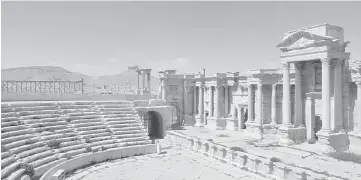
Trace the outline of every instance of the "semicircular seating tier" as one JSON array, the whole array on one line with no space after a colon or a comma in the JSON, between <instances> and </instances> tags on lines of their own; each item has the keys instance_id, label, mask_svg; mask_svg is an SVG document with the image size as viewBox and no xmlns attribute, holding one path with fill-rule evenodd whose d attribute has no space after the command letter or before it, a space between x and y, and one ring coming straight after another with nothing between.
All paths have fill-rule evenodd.
<instances>
[{"instance_id":1,"label":"semicircular seating tier","mask_svg":"<svg viewBox=\"0 0 361 180\"><path fill-rule=\"evenodd\" d=\"M68 159L98 151L128 146L150 144L151 142L141 121L140 118L131 101L108 101L96 102L81 101L77 102L50 102L2 103L1 110L1 179L14 180L20 179L24 176L31 175L38 178L50 168Z\"/></svg>"}]
</instances>

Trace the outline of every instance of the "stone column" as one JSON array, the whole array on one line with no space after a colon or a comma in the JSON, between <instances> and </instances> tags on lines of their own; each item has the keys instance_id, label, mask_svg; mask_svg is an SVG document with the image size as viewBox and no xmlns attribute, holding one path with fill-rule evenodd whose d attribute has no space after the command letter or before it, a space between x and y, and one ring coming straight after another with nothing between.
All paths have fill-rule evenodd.
<instances>
[{"instance_id":1,"label":"stone column","mask_svg":"<svg viewBox=\"0 0 361 180\"><path fill-rule=\"evenodd\" d=\"M224 95L225 103L224 112L225 112L224 116L227 117L229 117L229 90L228 86L224 86L225 96Z\"/></svg>"},{"instance_id":2,"label":"stone column","mask_svg":"<svg viewBox=\"0 0 361 180\"><path fill-rule=\"evenodd\" d=\"M247 122L249 123L254 122L254 113L253 115L254 109L253 94L253 86L254 85L250 84L248 86L248 118Z\"/></svg>"},{"instance_id":3,"label":"stone column","mask_svg":"<svg viewBox=\"0 0 361 180\"><path fill-rule=\"evenodd\" d=\"M361 107L361 79L360 79L356 82L355 82L357 86L357 97L356 104L357 109L360 109ZM357 111L357 118L355 120L355 129L354 127L355 131L356 131L361 133L361 112L360 110L356 110L356 109L355 107L354 111Z\"/></svg>"},{"instance_id":4,"label":"stone column","mask_svg":"<svg viewBox=\"0 0 361 180\"><path fill-rule=\"evenodd\" d=\"M306 104L306 122L307 140L310 140L315 139L315 134L314 130L315 126L315 102L314 98L310 97L307 97Z\"/></svg>"},{"instance_id":5,"label":"stone column","mask_svg":"<svg viewBox=\"0 0 361 180\"><path fill-rule=\"evenodd\" d=\"M198 99L199 97L198 108L198 114L196 118L196 125L194 126L201 126L205 125L203 123L203 110L204 100L203 87L201 86L197 88L199 89L199 90Z\"/></svg>"},{"instance_id":6,"label":"stone column","mask_svg":"<svg viewBox=\"0 0 361 180\"><path fill-rule=\"evenodd\" d=\"M238 109L237 107L238 113L237 111L238 115L238 131L240 131L240 130L245 128L245 127L244 123L245 124L244 120L245 122L244 115L244 109L239 107Z\"/></svg>"},{"instance_id":7,"label":"stone column","mask_svg":"<svg viewBox=\"0 0 361 180\"><path fill-rule=\"evenodd\" d=\"M188 115L188 84L185 80L184 82L184 101L183 99L184 103L184 115Z\"/></svg>"},{"instance_id":8,"label":"stone column","mask_svg":"<svg viewBox=\"0 0 361 180\"><path fill-rule=\"evenodd\" d=\"M287 62L283 64L283 95L282 108L283 112L282 125L288 127L292 126L291 121L291 105L290 88L290 84L289 67L289 63Z\"/></svg>"},{"instance_id":9,"label":"stone column","mask_svg":"<svg viewBox=\"0 0 361 180\"><path fill-rule=\"evenodd\" d=\"M262 84L258 84L257 87L258 87L257 92L257 106L258 106L257 110L258 110L256 114L255 112L256 117L255 120L256 124L260 125L263 124L263 105L262 98L263 100L262 86L263 86Z\"/></svg>"},{"instance_id":10,"label":"stone column","mask_svg":"<svg viewBox=\"0 0 361 180\"><path fill-rule=\"evenodd\" d=\"M275 125L277 124L276 120L277 104L276 100L277 96L276 97L277 93L277 84L272 84L272 88L271 103L271 121L272 119L271 125Z\"/></svg>"},{"instance_id":11,"label":"stone column","mask_svg":"<svg viewBox=\"0 0 361 180\"><path fill-rule=\"evenodd\" d=\"M321 60L322 64L322 126L321 131L328 132L330 132L331 128L330 127L330 70L331 60L327 58Z\"/></svg>"},{"instance_id":12,"label":"stone column","mask_svg":"<svg viewBox=\"0 0 361 180\"><path fill-rule=\"evenodd\" d=\"M213 109L214 108L213 105L214 101L213 96L213 86L210 86L209 89L209 116L212 117L214 116Z\"/></svg>"},{"instance_id":13,"label":"stone column","mask_svg":"<svg viewBox=\"0 0 361 180\"><path fill-rule=\"evenodd\" d=\"M142 73L142 89L145 90L145 72L144 71L140 72Z\"/></svg>"},{"instance_id":14,"label":"stone column","mask_svg":"<svg viewBox=\"0 0 361 180\"><path fill-rule=\"evenodd\" d=\"M214 117L220 117L220 111L219 113L220 107L220 97L219 99L220 95L220 88L222 87L218 86L215 86L215 99L216 97L215 101L216 105L215 103Z\"/></svg>"},{"instance_id":15,"label":"stone column","mask_svg":"<svg viewBox=\"0 0 361 180\"><path fill-rule=\"evenodd\" d=\"M294 127L297 127L303 124L302 122L303 120L302 114L303 116L303 111L302 106L303 108L302 95L302 75L301 73L303 65L299 62L298 62L294 64L295 66L295 118Z\"/></svg>"},{"instance_id":16,"label":"stone column","mask_svg":"<svg viewBox=\"0 0 361 180\"><path fill-rule=\"evenodd\" d=\"M166 90L167 86L167 82L166 79L163 79L162 84L162 98L163 100L167 100L167 88Z\"/></svg>"},{"instance_id":17,"label":"stone column","mask_svg":"<svg viewBox=\"0 0 361 180\"><path fill-rule=\"evenodd\" d=\"M149 92L151 89L151 73L147 73L147 86Z\"/></svg>"},{"instance_id":18,"label":"stone column","mask_svg":"<svg viewBox=\"0 0 361 180\"><path fill-rule=\"evenodd\" d=\"M196 115L197 113L197 86L194 85L193 90L193 114Z\"/></svg>"},{"instance_id":19,"label":"stone column","mask_svg":"<svg viewBox=\"0 0 361 180\"><path fill-rule=\"evenodd\" d=\"M342 72L343 60L336 60L335 64L334 73L334 101L333 118L334 116L332 124L334 124L334 130L338 131L342 129L343 125L343 97L342 99L343 94L342 79L343 75Z\"/></svg>"}]
</instances>

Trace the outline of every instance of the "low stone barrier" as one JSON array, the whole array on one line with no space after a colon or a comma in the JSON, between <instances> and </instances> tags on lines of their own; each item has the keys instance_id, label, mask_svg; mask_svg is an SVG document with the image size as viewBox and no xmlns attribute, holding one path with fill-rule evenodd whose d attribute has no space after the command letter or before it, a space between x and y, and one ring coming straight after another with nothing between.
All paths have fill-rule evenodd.
<instances>
[{"instance_id":1,"label":"low stone barrier","mask_svg":"<svg viewBox=\"0 0 361 180\"><path fill-rule=\"evenodd\" d=\"M281 162L276 158L267 158L254 155L244 152L229 148L209 141L201 140L196 138L190 137L180 134L176 132L167 132L167 138L169 138L171 142L184 147L199 154L215 158L216 159L225 163L229 163L236 167L262 176L271 179L303 180L335 180L348 179L346 178L342 178L320 172L316 172L298 167L288 164Z\"/></svg>"},{"instance_id":2,"label":"low stone barrier","mask_svg":"<svg viewBox=\"0 0 361 180\"><path fill-rule=\"evenodd\" d=\"M65 172L69 172L82 167L96 163L103 162L107 160L117 159L125 157L130 157L136 155L141 155L155 153L157 152L157 149L156 144L149 144L147 145L141 145L137 146L125 147L98 152L91 154L80 156L61 163L50 169L45 173L44 173L40 179L41 180L48 180L59 170L64 170Z\"/></svg>"}]
</instances>

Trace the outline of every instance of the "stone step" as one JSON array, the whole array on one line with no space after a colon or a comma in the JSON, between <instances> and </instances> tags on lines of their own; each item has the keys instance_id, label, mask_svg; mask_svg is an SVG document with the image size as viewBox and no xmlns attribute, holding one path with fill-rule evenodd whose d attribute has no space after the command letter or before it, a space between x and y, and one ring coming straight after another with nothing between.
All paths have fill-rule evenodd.
<instances>
[{"instance_id":1,"label":"stone step","mask_svg":"<svg viewBox=\"0 0 361 180\"><path fill-rule=\"evenodd\" d=\"M114 130L113 135L119 135L134 134L140 134L147 135L146 132L147 134L146 130L142 129L140 129L138 130L122 131L124 130L117 131L115 131Z\"/></svg>"},{"instance_id":2,"label":"stone step","mask_svg":"<svg viewBox=\"0 0 361 180\"><path fill-rule=\"evenodd\" d=\"M79 144L63 147L59 148L59 151L62 152L66 152L76 150L83 148L84 150L85 146L84 144L77 143Z\"/></svg>"},{"instance_id":3,"label":"stone step","mask_svg":"<svg viewBox=\"0 0 361 180\"><path fill-rule=\"evenodd\" d=\"M69 123L74 124L78 124L89 123L98 122L102 122L102 119L98 118L94 119L81 119L77 118L76 120L71 120L71 122Z\"/></svg>"},{"instance_id":4,"label":"stone step","mask_svg":"<svg viewBox=\"0 0 361 180\"><path fill-rule=\"evenodd\" d=\"M91 143L89 143L85 144L89 147L99 146L109 144L116 144L117 142L117 140L115 139L109 139L111 140L99 141Z\"/></svg>"},{"instance_id":5,"label":"stone step","mask_svg":"<svg viewBox=\"0 0 361 180\"><path fill-rule=\"evenodd\" d=\"M76 156L78 155L87 153L87 149L86 151L85 147L81 148L80 148L68 151L64 151L64 152L59 154L59 157L72 156L70 157Z\"/></svg>"},{"instance_id":6,"label":"stone step","mask_svg":"<svg viewBox=\"0 0 361 180\"><path fill-rule=\"evenodd\" d=\"M125 125L127 126L121 125L113 125L109 126L109 130L110 129L113 131L121 131L134 130L145 129L142 125L138 124L136 125Z\"/></svg>"},{"instance_id":7,"label":"stone step","mask_svg":"<svg viewBox=\"0 0 361 180\"><path fill-rule=\"evenodd\" d=\"M22 125L22 122L20 121L11 121L9 122L1 122L1 127L3 128L4 127L17 126Z\"/></svg>"},{"instance_id":8,"label":"stone step","mask_svg":"<svg viewBox=\"0 0 361 180\"><path fill-rule=\"evenodd\" d=\"M94 134L107 132L107 129L103 128L105 129L99 129L102 127L98 127L100 128L93 130L81 131L77 133L80 135L85 135ZM109 132L108 132L109 134L111 133Z\"/></svg>"},{"instance_id":9,"label":"stone step","mask_svg":"<svg viewBox=\"0 0 361 180\"><path fill-rule=\"evenodd\" d=\"M39 147L31 149L24 151L23 151L20 153L19 153L16 155L18 159L20 159L36 154L44 152L50 150L50 148L45 146L41 146L43 147Z\"/></svg>"},{"instance_id":10,"label":"stone step","mask_svg":"<svg viewBox=\"0 0 361 180\"><path fill-rule=\"evenodd\" d=\"M3 107L5 108L1 108L1 112L4 113L12 112L16 112L14 108L10 107Z\"/></svg>"},{"instance_id":11,"label":"stone step","mask_svg":"<svg viewBox=\"0 0 361 180\"><path fill-rule=\"evenodd\" d=\"M19 169L12 173L11 174L10 176L5 179L7 180L16 180L20 178L21 176L25 174L26 170L22 168Z\"/></svg>"},{"instance_id":12,"label":"stone step","mask_svg":"<svg viewBox=\"0 0 361 180\"><path fill-rule=\"evenodd\" d=\"M28 103L13 103L9 104L9 107L29 107L44 106L54 106L57 104L54 102L30 102Z\"/></svg>"},{"instance_id":13,"label":"stone step","mask_svg":"<svg viewBox=\"0 0 361 180\"><path fill-rule=\"evenodd\" d=\"M103 118L105 121L110 122L127 121L125 120L137 120L137 118L133 116L134 117L131 116L129 117L123 117L109 118Z\"/></svg>"},{"instance_id":14,"label":"stone step","mask_svg":"<svg viewBox=\"0 0 361 180\"><path fill-rule=\"evenodd\" d=\"M30 119L40 119L51 118L55 118L63 116L60 114L36 114L34 115L30 115L22 116L19 118L25 120Z\"/></svg>"},{"instance_id":15,"label":"stone step","mask_svg":"<svg viewBox=\"0 0 361 180\"><path fill-rule=\"evenodd\" d=\"M17 117L19 116L18 113L14 112L4 113L6 112L1 112L1 118Z\"/></svg>"},{"instance_id":16,"label":"stone step","mask_svg":"<svg viewBox=\"0 0 361 180\"><path fill-rule=\"evenodd\" d=\"M81 141L69 141L67 142L63 142L60 144L60 148L65 148L65 147L78 145L82 143Z\"/></svg>"},{"instance_id":17,"label":"stone step","mask_svg":"<svg viewBox=\"0 0 361 180\"><path fill-rule=\"evenodd\" d=\"M39 153L33 154L29 156L25 157L27 158L22 158L23 162L26 163L31 163L44 158L54 155L54 153L52 149L47 149L49 150L45 151Z\"/></svg>"},{"instance_id":18,"label":"stone step","mask_svg":"<svg viewBox=\"0 0 361 180\"><path fill-rule=\"evenodd\" d=\"M36 115L52 114L60 114L59 110L43 110L39 111L21 111L17 113L21 116Z\"/></svg>"},{"instance_id":19,"label":"stone step","mask_svg":"<svg viewBox=\"0 0 361 180\"><path fill-rule=\"evenodd\" d=\"M25 125L18 125L20 126L15 126L1 127L1 132L3 133L15 131L23 130L27 128Z\"/></svg>"},{"instance_id":20,"label":"stone step","mask_svg":"<svg viewBox=\"0 0 361 180\"><path fill-rule=\"evenodd\" d=\"M5 145L6 149L8 149L11 153L15 154L24 150L42 145L44 144L42 143L38 137L33 137L35 138L25 139L24 139L20 141L10 143Z\"/></svg>"},{"instance_id":21,"label":"stone step","mask_svg":"<svg viewBox=\"0 0 361 180\"><path fill-rule=\"evenodd\" d=\"M49 118L35 119L29 119L23 120L26 124L30 124L43 123L61 122L65 122L65 118L61 117L57 117L53 118Z\"/></svg>"},{"instance_id":22,"label":"stone step","mask_svg":"<svg viewBox=\"0 0 361 180\"><path fill-rule=\"evenodd\" d=\"M15 162L16 160L14 156L11 156L7 158L2 158L1 161L1 167L2 169L11 164Z\"/></svg>"},{"instance_id":23,"label":"stone step","mask_svg":"<svg viewBox=\"0 0 361 180\"><path fill-rule=\"evenodd\" d=\"M79 139L79 137L77 136L72 136L70 137L56 139L58 140L62 143L73 141L78 141Z\"/></svg>"},{"instance_id":24,"label":"stone step","mask_svg":"<svg viewBox=\"0 0 361 180\"><path fill-rule=\"evenodd\" d=\"M52 134L45 136L41 136L41 140L44 141L54 139L59 139L69 137L73 137L78 135L74 132L70 133L62 134Z\"/></svg>"},{"instance_id":25,"label":"stone step","mask_svg":"<svg viewBox=\"0 0 361 180\"><path fill-rule=\"evenodd\" d=\"M150 137L139 136L141 137L136 137L124 138L118 139L118 142L122 143L125 142L123 143L128 142L139 141L148 140L149 138Z\"/></svg>"},{"instance_id":26,"label":"stone step","mask_svg":"<svg viewBox=\"0 0 361 180\"><path fill-rule=\"evenodd\" d=\"M112 137L110 136L102 136L98 137L90 138L89 141L91 143L101 141L112 139Z\"/></svg>"},{"instance_id":27,"label":"stone step","mask_svg":"<svg viewBox=\"0 0 361 180\"><path fill-rule=\"evenodd\" d=\"M4 168L1 168L1 179L3 179L3 178L8 176L18 168L20 164L19 162L14 162L16 163L13 163L10 165Z\"/></svg>"},{"instance_id":28,"label":"stone step","mask_svg":"<svg viewBox=\"0 0 361 180\"><path fill-rule=\"evenodd\" d=\"M54 155L53 156L49 156L45 158L39 159L35 161L30 163L35 168L45 164L49 163L53 161L58 160L58 157Z\"/></svg>"},{"instance_id":29,"label":"stone step","mask_svg":"<svg viewBox=\"0 0 361 180\"><path fill-rule=\"evenodd\" d=\"M109 107L107 108L98 108L100 112L101 111L113 111L128 112L133 112L133 107L125 107L117 108L113 107Z\"/></svg>"},{"instance_id":30,"label":"stone step","mask_svg":"<svg viewBox=\"0 0 361 180\"><path fill-rule=\"evenodd\" d=\"M58 130L62 130L70 128L70 127L67 126L69 125L52 125L54 126L41 127L33 128L33 131L37 133L39 133L45 131L53 131L51 132Z\"/></svg>"},{"instance_id":31,"label":"stone step","mask_svg":"<svg viewBox=\"0 0 361 180\"><path fill-rule=\"evenodd\" d=\"M62 125L67 125L67 124L64 120L63 122L57 121L59 122L41 122L30 124L28 125L32 128L43 127L48 127Z\"/></svg>"},{"instance_id":32,"label":"stone step","mask_svg":"<svg viewBox=\"0 0 361 180\"><path fill-rule=\"evenodd\" d=\"M95 126L104 126L104 123L102 122L91 122L89 123L84 123L72 124L72 126L74 126L76 128L84 127Z\"/></svg>"},{"instance_id":33,"label":"stone step","mask_svg":"<svg viewBox=\"0 0 361 180\"><path fill-rule=\"evenodd\" d=\"M14 110L18 112L19 111L38 111L47 110L51 110L58 109L56 105L51 105L53 106L38 106L22 107L14 107Z\"/></svg>"},{"instance_id":34,"label":"stone step","mask_svg":"<svg viewBox=\"0 0 361 180\"><path fill-rule=\"evenodd\" d=\"M104 136L110 136L111 134L111 132L109 132L105 131L105 132L96 133L92 134L83 135L80 137L84 139L91 138L92 138Z\"/></svg>"},{"instance_id":35,"label":"stone step","mask_svg":"<svg viewBox=\"0 0 361 180\"><path fill-rule=\"evenodd\" d=\"M104 125L102 124L98 126L90 126L80 127L76 128L76 131L79 132L93 130L97 130L101 128L102 129L106 129L108 128Z\"/></svg>"},{"instance_id":36,"label":"stone step","mask_svg":"<svg viewBox=\"0 0 361 180\"><path fill-rule=\"evenodd\" d=\"M78 111L80 110L76 110L72 112L62 112L67 114L65 115L68 117L79 117L79 116L81 117L86 116L99 115L98 113L93 111L89 112L88 111L80 112Z\"/></svg>"},{"instance_id":37,"label":"stone step","mask_svg":"<svg viewBox=\"0 0 361 180\"><path fill-rule=\"evenodd\" d=\"M20 129L22 130L17 130L9 132L1 133L1 139L9 138L11 136L16 136L28 134L31 134L33 131L29 129Z\"/></svg>"},{"instance_id":38,"label":"stone step","mask_svg":"<svg viewBox=\"0 0 361 180\"><path fill-rule=\"evenodd\" d=\"M130 142L124 142L119 144L119 146L124 147L131 146L142 145L151 144L151 140L147 139L149 140L132 141Z\"/></svg>"},{"instance_id":39,"label":"stone step","mask_svg":"<svg viewBox=\"0 0 361 180\"><path fill-rule=\"evenodd\" d=\"M6 144L22 140L32 138L35 136L30 134L24 134L26 135L22 135L10 137L3 139L1 139L1 142L3 145Z\"/></svg>"},{"instance_id":40,"label":"stone step","mask_svg":"<svg viewBox=\"0 0 361 180\"><path fill-rule=\"evenodd\" d=\"M110 125L117 124L127 124L140 123L138 120L124 120L120 121L109 121L106 123Z\"/></svg>"},{"instance_id":41,"label":"stone step","mask_svg":"<svg viewBox=\"0 0 361 180\"><path fill-rule=\"evenodd\" d=\"M93 145L92 150L99 149L102 147L104 147L106 150L116 148L118 147L118 144L107 144L105 145L94 146Z\"/></svg>"},{"instance_id":42,"label":"stone step","mask_svg":"<svg viewBox=\"0 0 361 180\"><path fill-rule=\"evenodd\" d=\"M103 117L104 119L109 118L115 118L130 117L134 117L137 115L133 114L104 114Z\"/></svg>"},{"instance_id":43,"label":"stone step","mask_svg":"<svg viewBox=\"0 0 361 180\"><path fill-rule=\"evenodd\" d=\"M4 159L11 156L13 154L11 153L7 151L8 152L2 152L1 155L1 159Z\"/></svg>"},{"instance_id":44,"label":"stone step","mask_svg":"<svg viewBox=\"0 0 361 180\"><path fill-rule=\"evenodd\" d=\"M146 135L144 134L139 133L135 134L125 134L113 135L112 137L115 139L122 139L131 138L146 137Z\"/></svg>"},{"instance_id":45,"label":"stone step","mask_svg":"<svg viewBox=\"0 0 361 180\"><path fill-rule=\"evenodd\" d=\"M1 117L1 120L2 124L4 122L8 122L17 121L21 119L17 117Z\"/></svg>"}]
</instances>

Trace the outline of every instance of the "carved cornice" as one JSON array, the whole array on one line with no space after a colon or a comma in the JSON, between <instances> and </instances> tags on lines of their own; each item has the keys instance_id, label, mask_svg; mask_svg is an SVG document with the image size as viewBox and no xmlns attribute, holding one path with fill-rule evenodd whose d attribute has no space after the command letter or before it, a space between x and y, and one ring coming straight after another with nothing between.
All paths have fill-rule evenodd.
<instances>
[{"instance_id":1,"label":"carved cornice","mask_svg":"<svg viewBox=\"0 0 361 180\"><path fill-rule=\"evenodd\" d=\"M282 67L280 68L285 69L289 69L290 64L287 62L283 62L282 65Z\"/></svg>"}]
</instances>

